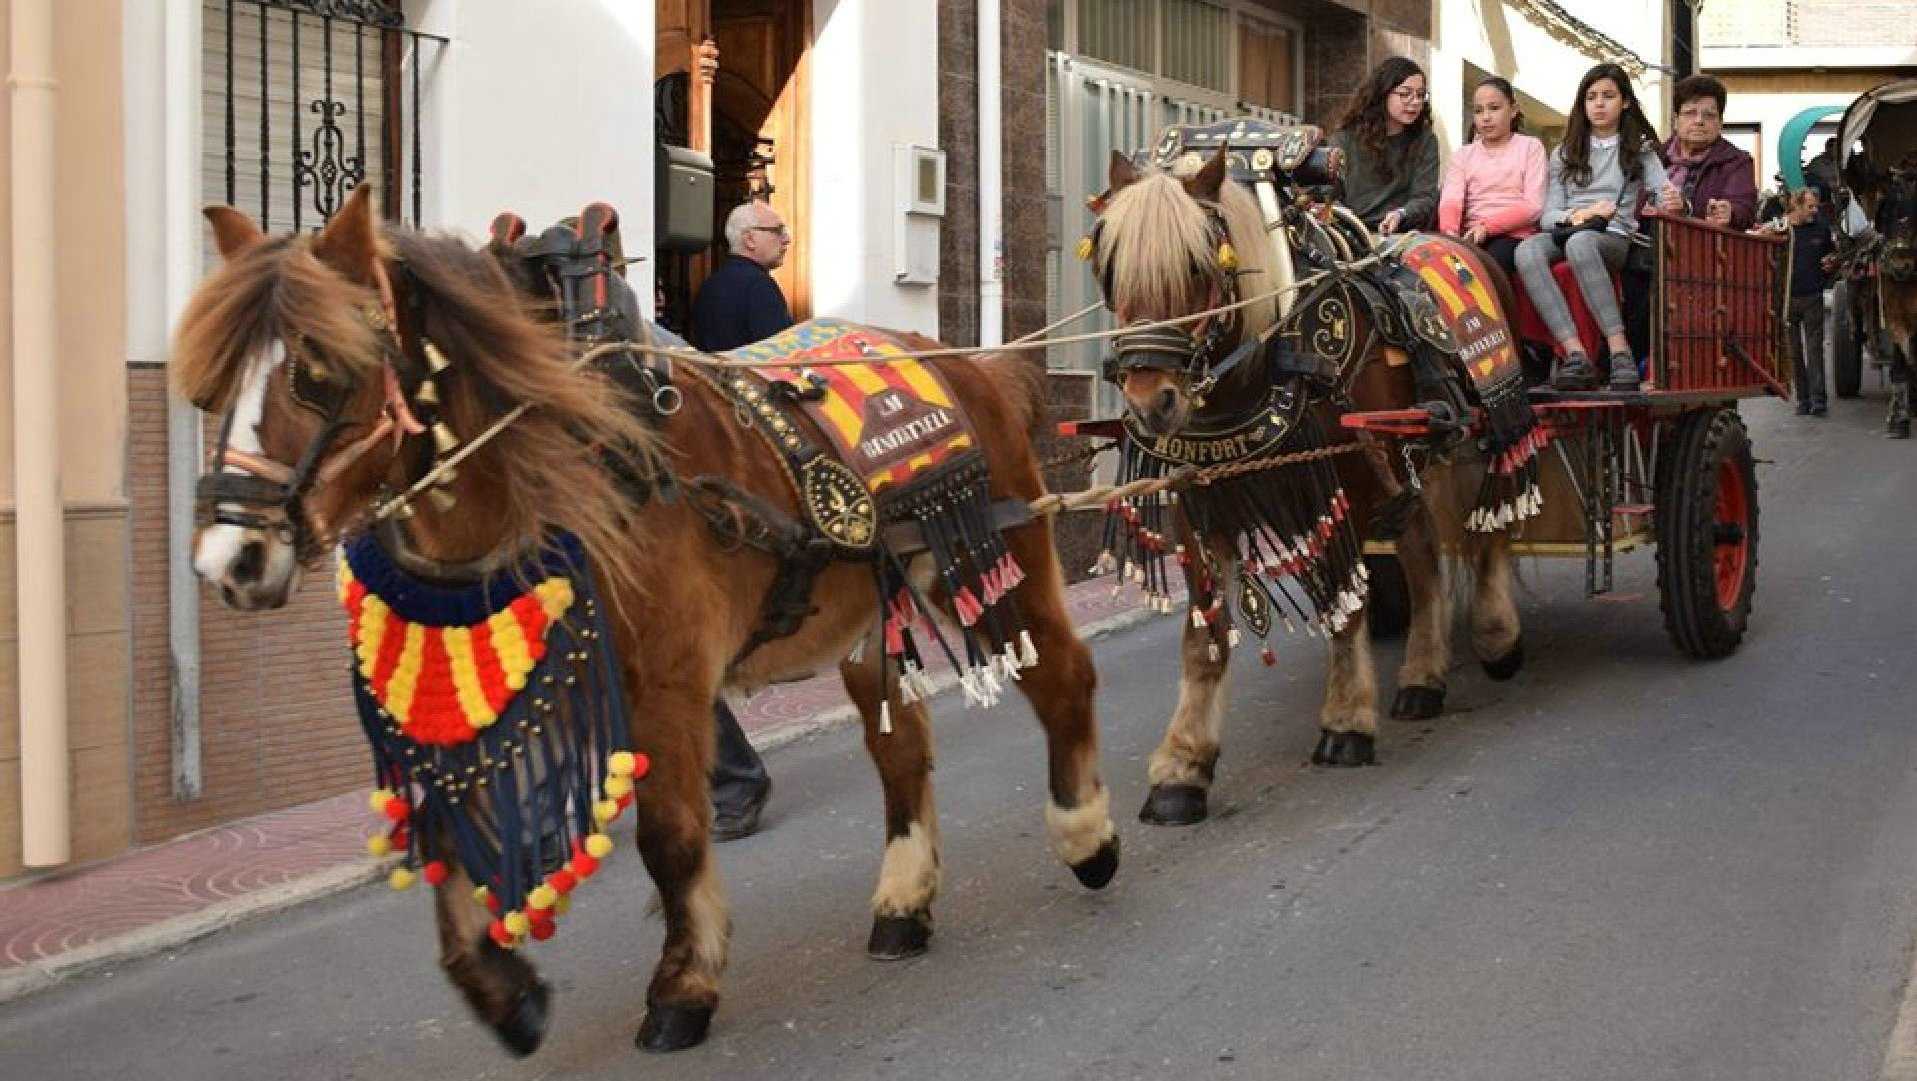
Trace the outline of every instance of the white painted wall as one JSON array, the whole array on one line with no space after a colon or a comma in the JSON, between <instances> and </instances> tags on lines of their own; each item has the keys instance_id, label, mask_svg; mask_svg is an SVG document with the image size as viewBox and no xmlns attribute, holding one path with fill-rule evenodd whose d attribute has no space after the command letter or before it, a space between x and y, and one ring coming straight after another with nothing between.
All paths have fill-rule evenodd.
<instances>
[{"instance_id":1,"label":"white painted wall","mask_svg":"<svg viewBox=\"0 0 1917 1081\"><path fill-rule=\"evenodd\" d=\"M653 94L654 4L637 0L571 0L531 3L496 0L420 0L407 6L417 28L452 39L422 71L426 224L482 236L495 213L513 209L535 229L577 212L590 201L605 201L618 209L628 254L650 253L653 230ZM628 267L628 278L649 309L653 293L650 259Z\"/></svg>"},{"instance_id":2,"label":"white painted wall","mask_svg":"<svg viewBox=\"0 0 1917 1081\"><path fill-rule=\"evenodd\" d=\"M937 286L895 284L899 192L895 192L894 146L902 143L938 147L937 6L934 0L813 0L814 40L808 61L811 75L811 281L815 313L935 335L938 327Z\"/></svg>"},{"instance_id":3,"label":"white painted wall","mask_svg":"<svg viewBox=\"0 0 1917 1081\"><path fill-rule=\"evenodd\" d=\"M1511 80L1517 89L1568 115L1579 80L1598 60L1557 37L1515 6L1499 0L1438 0L1431 63L1432 107L1441 145L1447 153L1469 134L1469 118L1463 107L1466 62ZM1668 63L1668 27L1664 0L1559 0L1570 14L1627 46L1652 65ZM1637 92L1660 134L1669 134L1669 86L1674 80L1654 67L1637 80Z\"/></svg>"}]
</instances>

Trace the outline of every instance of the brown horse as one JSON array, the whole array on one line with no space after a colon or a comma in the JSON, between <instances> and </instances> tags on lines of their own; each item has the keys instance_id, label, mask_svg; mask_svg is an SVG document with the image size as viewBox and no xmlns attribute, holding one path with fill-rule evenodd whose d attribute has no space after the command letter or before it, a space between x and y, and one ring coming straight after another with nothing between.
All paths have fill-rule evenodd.
<instances>
[{"instance_id":1,"label":"brown horse","mask_svg":"<svg viewBox=\"0 0 1917 1081\"><path fill-rule=\"evenodd\" d=\"M1911 431L1910 386L1913 366L1917 366L1917 155L1898 167L1886 169L1864 154L1855 154L1846 163L1845 184L1857 198L1884 244L1879 270L1880 312L1891 346L1890 368L1891 398L1887 420L1887 435L1907 439Z\"/></svg>"},{"instance_id":2,"label":"brown horse","mask_svg":"<svg viewBox=\"0 0 1917 1081\"><path fill-rule=\"evenodd\" d=\"M1227 276L1236 273L1254 296L1279 280L1275 245L1268 243L1258 203L1246 187L1227 178L1223 149L1186 177L1141 168L1114 154L1092 258L1120 327L1183 317L1208 310L1230 293ZM1476 580L1470 620L1474 650L1494 679L1510 678L1523 659L1518 615L1512 602L1510 552L1505 532L1467 534L1461 525L1483 468L1467 447L1452 461L1436 461L1422 472L1422 497L1412 502L1398 546L1413 605L1408 645L1391 714L1409 720L1441 713L1450 661L1448 592L1442 586L1439 550L1459 553ZM1133 353L1120 337L1114 375L1139 426L1154 437L1230 426L1232 416L1257 409L1273 379L1262 349L1195 394L1196 371L1271 328L1279 316L1275 299L1244 307L1223 334L1213 318L1194 326L1174 350L1153 337L1150 351ZM1181 695L1163 739L1148 763L1151 792L1139 817L1161 825L1201 821L1219 752L1224 710L1223 676L1230 652L1226 628L1193 620L1183 634ZM1377 713L1373 659L1362 608L1330 633L1328 683L1313 761L1328 766L1355 766L1374 762ZM1362 307L1349 303L1348 342L1372 342L1369 350L1355 348L1342 370L1346 409L1402 409L1415 404L1414 381L1409 366L1389 363ZM1352 519L1362 537L1392 490L1410 482L1403 466L1382 454L1338 456L1337 477L1352 504ZM1212 581L1194 585L1195 609L1237 589L1245 553L1236 537L1206 536L1194 541L1186 520L1184 542L1192 552L1201 541L1211 555ZM1340 406L1320 401L1309 408L1333 445L1353 438L1336 425ZM1509 286L1488 259L1471 256L1510 311ZM1222 255L1219 224L1232 254Z\"/></svg>"},{"instance_id":3,"label":"brown horse","mask_svg":"<svg viewBox=\"0 0 1917 1081\"><path fill-rule=\"evenodd\" d=\"M457 468L451 509L421 499L411 518L379 527L396 538L395 560L438 578L506 564L556 529L579 537L606 598L631 717L630 746L649 755L653 771L634 787L639 852L658 889L667 931L636 1041L647 1050L681 1049L703 1039L716 1003L730 930L727 902L708 845L714 702L725 688L750 689L835 663L864 720L865 742L883 782L886 840L868 950L883 959L923 952L941 872L931 785L932 736L924 703L903 701L896 673L883 672L870 568L833 562L820 573L802 626L734 663L760 624L761 604L780 567L759 549L722 540L690 499L635 499L621 478L721 478L737 492L797 516L797 501L779 460L703 379L682 379L683 408L654 417L595 369L577 367L563 338L521 299L493 259L456 241L378 225L363 186L320 235L267 238L246 216L225 207L208 210L225 263L197 292L180 327L172 366L175 386L204 409L227 413L226 479L272 486L282 497L266 508L222 506L196 540L195 568L236 608L281 606L308 566L344 534L369 527L367 507L421 475L433 449L427 433L410 431L409 375L444 362L438 415L466 439L521 403L532 408ZM1015 596L1040 661L1017 681L1046 729L1049 756L1047 826L1051 848L1089 888L1103 887L1117 870L1117 839L1098 771L1091 658L1068 622L1048 519L1008 530L1006 542L1027 573ZM436 891L443 968L474 1010L517 1053L536 1049L545 1029L547 992L522 954L495 945L469 875L455 865ZM937 363L982 438L994 498L1035 499L1043 489L1029 434L1041 406L1036 373L1013 357Z\"/></svg>"}]
</instances>

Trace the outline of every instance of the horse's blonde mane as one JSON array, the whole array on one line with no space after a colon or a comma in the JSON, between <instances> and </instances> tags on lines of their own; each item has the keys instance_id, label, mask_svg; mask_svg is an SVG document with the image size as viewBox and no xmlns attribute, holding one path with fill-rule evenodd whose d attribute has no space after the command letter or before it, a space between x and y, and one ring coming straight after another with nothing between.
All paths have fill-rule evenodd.
<instances>
[{"instance_id":1,"label":"horse's blonde mane","mask_svg":"<svg viewBox=\"0 0 1917 1081\"><path fill-rule=\"evenodd\" d=\"M1102 276L1111 271L1112 302L1116 308L1174 315L1204 310L1210 299L1191 272L1193 265L1215 274L1219 264L1204 210L1174 174L1153 170L1117 192L1103 212L1093 269ZM1218 205L1237 258L1239 299L1270 291L1275 284L1271 269L1272 256L1256 200L1243 185L1228 180L1221 188ZM1277 301L1268 297L1239 311L1239 319L1246 334L1262 333L1277 320Z\"/></svg>"}]
</instances>

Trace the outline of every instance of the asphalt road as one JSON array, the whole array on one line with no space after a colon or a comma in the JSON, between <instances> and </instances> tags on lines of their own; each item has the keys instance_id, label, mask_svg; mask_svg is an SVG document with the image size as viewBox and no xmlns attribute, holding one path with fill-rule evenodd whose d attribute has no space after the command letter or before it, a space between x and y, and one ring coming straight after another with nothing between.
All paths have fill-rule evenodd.
<instances>
[{"instance_id":1,"label":"asphalt road","mask_svg":"<svg viewBox=\"0 0 1917 1081\"><path fill-rule=\"evenodd\" d=\"M862 955L880 843L878 786L850 730L817 735L772 757L778 788L766 833L720 850L738 924L725 998L706 1046L667 1058L639 1054L630 1043L660 936L636 856L622 849L537 959L557 988L555 1029L539 1055L514 1063L470 1020L436 970L428 897L370 888L249 924L179 951L83 978L0 1009L0 1077L289 1079L555 1077L1524 1079L1859 1081L1875 1078L1902 993L1917 925L1917 733L1912 644L1917 638L1917 444L1881 440L1881 397L1839 404L1830 421L1799 421L1774 402L1749 405L1763 488L1762 570L1757 615L1741 653L1709 665L1680 659L1663 636L1648 552L1625 559L1613 598L1583 601L1579 565L1528 563L1523 606L1532 665L1512 684L1492 685L1471 665L1452 674L1452 712L1437 722L1386 727L1377 769L1309 769L1321 672L1315 642L1290 643L1279 670L1239 664L1211 823L1185 830L1148 829L1131 818L1144 793L1143 764L1174 698L1173 618L1098 643L1105 768L1121 815L1125 865L1106 893L1086 893L1044 851L1041 745L1021 703L980 714L943 698L937 724L946 880L931 954L887 966Z\"/></svg>"}]
</instances>

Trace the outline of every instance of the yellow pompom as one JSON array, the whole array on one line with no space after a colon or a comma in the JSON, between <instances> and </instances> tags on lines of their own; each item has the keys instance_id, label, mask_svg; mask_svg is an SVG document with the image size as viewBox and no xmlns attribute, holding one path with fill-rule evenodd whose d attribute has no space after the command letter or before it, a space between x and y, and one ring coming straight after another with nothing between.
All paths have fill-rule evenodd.
<instances>
[{"instance_id":1,"label":"yellow pompom","mask_svg":"<svg viewBox=\"0 0 1917 1081\"><path fill-rule=\"evenodd\" d=\"M550 886L541 884L528 893L528 901L529 907L539 909L551 909L560 895Z\"/></svg>"},{"instance_id":2,"label":"yellow pompom","mask_svg":"<svg viewBox=\"0 0 1917 1081\"><path fill-rule=\"evenodd\" d=\"M629 776L621 776L615 775L607 779L603 785L604 791L607 796L616 799L630 794L633 789L633 783Z\"/></svg>"},{"instance_id":3,"label":"yellow pompom","mask_svg":"<svg viewBox=\"0 0 1917 1081\"><path fill-rule=\"evenodd\" d=\"M392 852L393 848L391 841L386 834L375 834L367 839L366 846L369 853L375 857L383 857Z\"/></svg>"},{"instance_id":4,"label":"yellow pompom","mask_svg":"<svg viewBox=\"0 0 1917 1081\"><path fill-rule=\"evenodd\" d=\"M602 826L616 818L619 813L619 808L616 802L612 800L602 800L595 803L593 809L594 818Z\"/></svg>"},{"instance_id":5,"label":"yellow pompom","mask_svg":"<svg viewBox=\"0 0 1917 1081\"><path fill-rule=\"evenodd\" d=\"M405 867L394 868L389 877L389 884L395 890L405 890L413 886L416 880L416 873Z\"/></svg>"},{"instance_id":6,"label":"yellow pompom","mask_svg":"<svg viewBox=\"0 0 1917 1081\"><path fill-rule=\"evenodd\" d=\"M505 681L509 689L516 691L521 690L525 687L525 675L514 672L507 675Z\"/></svg>"},{"instance_id":7,"label":"yellow pompom","mask_svg":"<svg viewBox=\"0 0 1917 1081\"><path fill-rule=\"evenodd\" d=\"M630 777L635 770L636 764L634 755L628 751L617 751L608 757L608 769L612 775L622 777Z\"/></svg>"},{"instance_id":8,"label":"yellow pompom","mask_svg":"<svg viewBox=\"0 0 1917 1081\"><path fill-rule=\"evenodd\" d=\"M1219 264L1222 269L1228 271L1234 271L1239 267L1238 259L1234 246L1227 242L1220 245L1218 253Z\"/></svg>"},{"instance_id":9,"label":"yellow pompom","mask_svg":"<svg viewBox=\"0 0 1917 1081\"><path fill-rule=\"evenodd\" d=\"M371 810L377 814L383 814L387 803L394 798L394 793L390 790L382 788L373 791L369 796L368 803Z\"/></svg>"},{"instance_id":10,"label":"yellow pompom","mask_svg":"<svg viewBox=\"0 0 1917 1081\"><path fill-rule=\"evenodd\" d=\"M507 931L516 937L525 935L530 929L530 919L523 912L515 911L503 916L503 923Z\"/></svg>"},{"instance_id":11,"label":"yellow pompom","mask_svg":"<svg viewBox=\"0 0 1917 1081\"><path fill-rule=\"evenodd\" d=\"M1090 261L1094 254L1094 244L1091 236L1082 236L1078 242L1076 248L1077 258L1081 261Z\"/></svg>"},{"instance_id":12,"label":"yellow pompom","mask_svg":"<svg viewBox=\"0 0 1917 1081\"><path fill-rule=\"evenodd\" d=\"M475 902L484 905L490 895L489 887L482 885L477 885L473 891L473 898Z\"/></svg>"},{"instance_id":13,"label":"yellow pompom","mask_svg":"<svg viewBox=\"0 0 1917 1081\"><path fill-rule=\"evenodd\" d=\"M556 916L563 916L570 911L571 903L570 896L562 895L558 897L553 909Z\"/></svg>"},{"instance_id":14,"label":"yellow pompom","mask_svg":"<svg viewBox=\"0 0 1917 1081\"><path fill-rule=\"evenodd\" d=\"M585 842L585 848L587 853L596 859L603 859L610 855L614 849L614 843L608 835L601 833L596 833L589 836Z\"/></svg>"}]
</instances>

